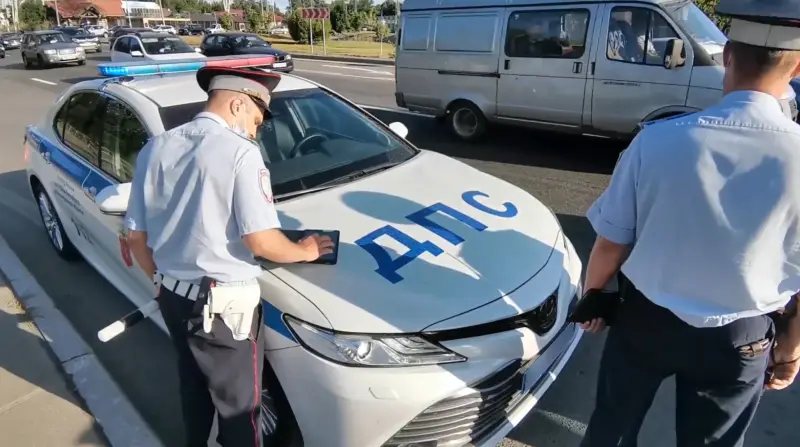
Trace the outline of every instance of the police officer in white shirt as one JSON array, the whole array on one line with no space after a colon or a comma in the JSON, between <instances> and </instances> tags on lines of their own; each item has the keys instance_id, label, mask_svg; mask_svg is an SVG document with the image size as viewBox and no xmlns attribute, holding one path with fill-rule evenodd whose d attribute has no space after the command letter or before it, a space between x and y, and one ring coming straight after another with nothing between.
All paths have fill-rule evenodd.
<instances>
[{"instance_id":1,"label":"police officer in white shirt","mask_svg":"<svg viewBox=\"0 0 800 447\"><path fill-rule=\"evenodd\" d=\"M281 79L278 75L262 71L221 68L203 68L197 74L198 85L210 95L205 110L192 121L155 137L143 148L137 159L126 220L132 252L145 273L153 276L158 288L158 299L162 314L177 352L183 415L188 447L206 447L216 409L218 416L218 442L224 447L260 447L263 443L261 428L261 396L264 353L260 288L255 280L262 272L253 255L281 263L312 261L332 250L330 238L313 236L298 243L291 242L282 233L271 190L270 176L258 147L253 141L258 126L269 117L270 93Z\"/></svg>"},{"instance_id":2,"label":"police officer in white shirt","mask_svg":"<svg viewBox=\"0 0 800 447\"><path fill-rule=\"evenodd\" d=\"M721 0L716 12L732 17L730 40L724 49L724 95L720 103L703 111L658 122L643 128L621 157L607 189L586 213L598 236L587 264L585 290L603 289L620 269L622 301L609 331L600 366L595 408L581 446L588 447L635 445L639 427L663 379L675 376L677 404L676 427L678 446L740 447L765 388L783 389L794 381L800 356L800 317L790 312L777 332L769 314L787 306L800 288L800 126L785 115L779 103L791 79L800 73L800 0L764 1ZM598 318L581 325L588 332L602 332L606 322ZM770 364L773 375L764 376Z\"/></svg>"}]
</instances>

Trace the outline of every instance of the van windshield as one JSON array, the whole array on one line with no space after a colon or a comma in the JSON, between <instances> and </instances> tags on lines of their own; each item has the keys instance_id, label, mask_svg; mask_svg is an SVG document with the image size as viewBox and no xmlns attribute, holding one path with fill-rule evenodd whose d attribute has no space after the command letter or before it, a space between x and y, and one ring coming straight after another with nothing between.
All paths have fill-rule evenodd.
<instances>
[{"instance_id":1,"label":"van windshield","mask_svg":"<svg viewBox=\"0 0 800 447\"><path fill-rule=\"evenodd\" d=\"M690 35L700 45L704 47L709 54L721 53L728 39L712 20L707 17L692 1L686 0L672 2L663 5L670 16L684 32Z\"/></svg>"}]
</instances>

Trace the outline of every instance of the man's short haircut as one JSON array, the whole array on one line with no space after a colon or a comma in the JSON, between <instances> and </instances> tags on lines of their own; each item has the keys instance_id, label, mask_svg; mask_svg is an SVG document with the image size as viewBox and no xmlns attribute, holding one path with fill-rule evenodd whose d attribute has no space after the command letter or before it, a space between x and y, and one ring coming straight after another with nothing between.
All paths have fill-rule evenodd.
<instances>
[{"instance_id":1,"label":"man's short haircut","mask_svg":"<svg viewBox=\"0 0 800 447\"><path fill-rule=\"evenodd\" d=\"M747 44L735 41L728 41L730 51L735 61L735 65L738 72L743 76L750 78L757 78L766 74L775 69L784 67L788 70L794 68L800 60L800 51L795 51L761 47Z\"/></svg>"}]
</instances>

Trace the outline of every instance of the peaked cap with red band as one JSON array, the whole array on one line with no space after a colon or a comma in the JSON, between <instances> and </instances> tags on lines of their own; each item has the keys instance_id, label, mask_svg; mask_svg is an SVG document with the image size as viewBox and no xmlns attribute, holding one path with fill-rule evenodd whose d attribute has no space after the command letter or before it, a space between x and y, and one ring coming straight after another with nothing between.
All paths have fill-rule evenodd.
<instances>
[{"instance_id":1,"label":"peaked cap with red band","mask_svg":"<svg viewBox=\"0 0 800 447\"><path fill-rule=\"evenodd\" d=\"M274 73L256 69L217 67L204 67L197 71L196 79L200 88L209 93L214 90L225 90L237 92L248 95L253 101L267 113L269 112L269 105L272 91L276 88L281 79L280 75Z\"/></svg>"}]
</instances>

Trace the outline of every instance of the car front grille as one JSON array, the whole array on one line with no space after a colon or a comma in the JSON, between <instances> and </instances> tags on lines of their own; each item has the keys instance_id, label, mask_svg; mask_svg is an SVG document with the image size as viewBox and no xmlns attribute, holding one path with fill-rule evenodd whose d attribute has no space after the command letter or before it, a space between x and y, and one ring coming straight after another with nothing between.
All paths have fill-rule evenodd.
<instances>
[{"instance_id":1,"label":"car front grille","mask_svg":"<svg viewBox=\"0 0 800 447\"><path fill-rule=\"evenodd\" d=\"M281 62L285 61L285 55L276 55L275 57L275 61L277 62Z\"/></svg>"},{"instance_id":2,"label":"car front grille","mask_svg":"<svg viewBox=\"0 0 800 447\"><path fill-rule=\"evenodd\" d=\"M71 54L75 53L76 50L74 49L62 49L58 50L59 55L60 54Z\"/></svg>"},{"instance_id":3,"label":"car front grille","mask_svg":"<svg viewBox=\"0 0 800 447\"><path fill-rule=\"evenodd\" d=\"M422 447L468 446L480 441L484 437L489 435L505 421L507 416L519 403L523 399L522 388L523 375L519 373L522 361L515 361L478 383L449 398L435 404L417 416L387 442L383 447L397 447L409 444Z\"/></svg>"}]
</instances>

